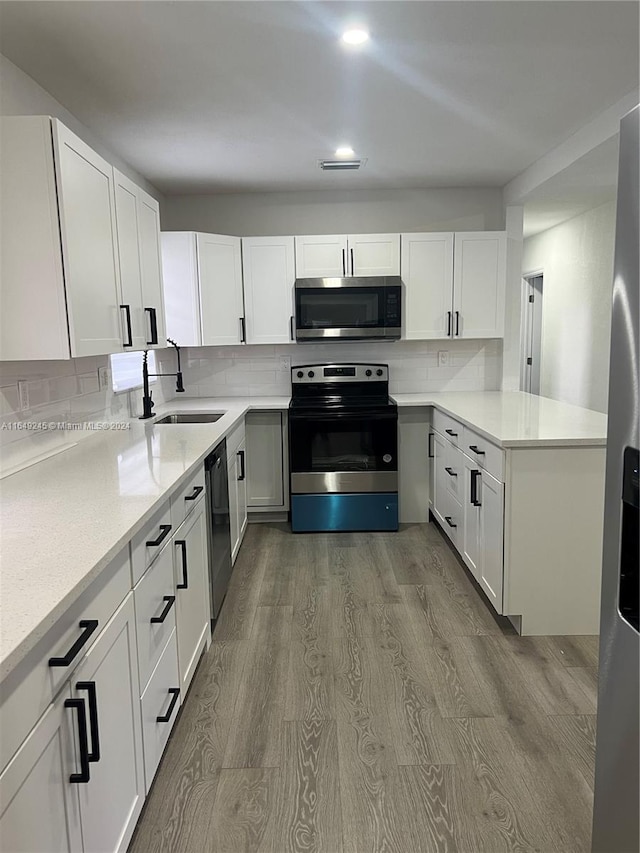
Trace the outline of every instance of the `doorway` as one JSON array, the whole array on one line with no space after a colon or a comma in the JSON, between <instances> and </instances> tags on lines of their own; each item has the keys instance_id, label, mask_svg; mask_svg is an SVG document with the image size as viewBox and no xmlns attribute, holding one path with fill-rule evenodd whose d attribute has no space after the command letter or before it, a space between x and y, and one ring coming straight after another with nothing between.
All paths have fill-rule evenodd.
<instances>
[{"instance_id":1,"label":"doorway","mask_svg":"<svg viewBox=\"0 0 640 853\"><path fill-rule=\"evenodd\" d=\"M536 395L540 395L541 359L542 318L543 281L543 273L536 273L523 278L523 302L521 390Z\"/></svg>"}]
</instances>

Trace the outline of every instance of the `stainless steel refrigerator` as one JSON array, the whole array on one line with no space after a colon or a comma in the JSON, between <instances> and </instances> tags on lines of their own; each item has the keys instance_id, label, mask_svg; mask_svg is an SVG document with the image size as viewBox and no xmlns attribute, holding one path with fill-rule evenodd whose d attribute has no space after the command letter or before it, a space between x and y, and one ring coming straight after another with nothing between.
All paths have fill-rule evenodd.
<instances>
[{"instance_id":1,"label":"stainless steel refrigerator","mask_svg":"<svg viewBox=\"0 0 640 853\"><path fill-rule=\"evenodd\" d=\"M594 813L592 849L594 853L636 853L640 850L639 721L640 635L638 631L638 458L640 413L638 377L639 317L639 120L640 108L636 107L621 121L613 297L604 531L599 680Z\"/></svg>"}]
</instances>

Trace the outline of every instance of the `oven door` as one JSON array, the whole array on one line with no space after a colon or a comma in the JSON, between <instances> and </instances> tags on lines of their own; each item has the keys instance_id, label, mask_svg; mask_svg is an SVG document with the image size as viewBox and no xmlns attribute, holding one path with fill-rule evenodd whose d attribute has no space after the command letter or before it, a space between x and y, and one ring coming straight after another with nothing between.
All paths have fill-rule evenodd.
<instances>
[{"instance_id":1,"label":"oven door","mask_svg":"<svg viewBox=\"0 0 640 853\"><path fill-rule=\"evenodd\" d=\"M391 493L397 491L397 409L390 407L376 412L357 410L344 410L328 412L324 410L289 410L289 424L291 494L356 493Z\"/></svg>"},{"instance_id":2,"label":"oven door","mask_svg":"<svg viewBox=\"0 0 640 853\"><path fill-rule=\"evenodd\" d=\"M400 287L388 286L370 279L308 279L296 281L295 289L296 340L305 341L332 338L357 339L392 339L400 337Z\"/></svg>"}]
</instances>

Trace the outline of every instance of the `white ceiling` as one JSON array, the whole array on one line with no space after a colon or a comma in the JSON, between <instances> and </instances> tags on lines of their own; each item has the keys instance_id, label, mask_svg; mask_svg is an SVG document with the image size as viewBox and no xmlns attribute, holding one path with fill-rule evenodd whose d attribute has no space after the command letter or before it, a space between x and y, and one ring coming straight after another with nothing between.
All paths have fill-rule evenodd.
<instances>
[{"instance_id":1,"label":"white ceiling","mask_svg":"<svg viewBox=\"0 0 640 853\"><path fill-rule=\"evenodd\" d=\"M314 2L60 2L0 2L0 51L36 80L118 154L165 193L263 191L342 188L500 186L638 86L638 4L634 2ZM360 173L323 174L315 163L346 142L369 161ZM346 23L365 22L373 38L364 50L345 49L337 40Z\"/></svg>"}]
</instances>

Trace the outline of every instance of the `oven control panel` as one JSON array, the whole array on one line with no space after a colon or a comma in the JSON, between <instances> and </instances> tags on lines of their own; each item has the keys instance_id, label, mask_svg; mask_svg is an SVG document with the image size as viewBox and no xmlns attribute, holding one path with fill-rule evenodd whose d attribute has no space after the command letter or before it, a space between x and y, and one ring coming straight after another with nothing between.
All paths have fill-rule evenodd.
<instances>
[{"instance_id":1,"label":"oven control panel","mask_svg":"<svg viewBox=\"0 0 640 853\"><path fill-rule=\"evenodd\" d=\"M292 384L350 382L388 382L388 366L381 364L352 364L299 365L292 368Z\"/></svg>"}]
</instances>

